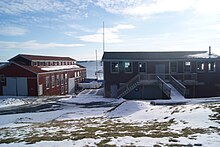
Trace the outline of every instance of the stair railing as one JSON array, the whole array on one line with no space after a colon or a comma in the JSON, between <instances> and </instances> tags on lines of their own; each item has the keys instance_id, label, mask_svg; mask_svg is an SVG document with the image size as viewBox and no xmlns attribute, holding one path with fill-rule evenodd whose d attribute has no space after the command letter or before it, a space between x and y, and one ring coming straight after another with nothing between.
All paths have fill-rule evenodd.
<instances>
[{"instance_id":1,"label":"stair railing","mask_svg":"<svg viewBox=\"0 0 220 147\"><path fill-rule=\"evenodd\" d=\"M180 92L185 98L186 92L186 87L180 82L172 76L170 76L170 82L174 88L176 88L178 92Z\"/></svg>"},{"instance_id":2,"label":"stair railing","mask_svg":"<svg viewBox=\"0 0 220 147\"><path fill-rule=\"evenodd\" d=\"M161 89L166 95L166 96L170 98L171 92L171 88L163 79L158 76L157 77L157 78L159 86Z\"/></svg>"}]
</instances>

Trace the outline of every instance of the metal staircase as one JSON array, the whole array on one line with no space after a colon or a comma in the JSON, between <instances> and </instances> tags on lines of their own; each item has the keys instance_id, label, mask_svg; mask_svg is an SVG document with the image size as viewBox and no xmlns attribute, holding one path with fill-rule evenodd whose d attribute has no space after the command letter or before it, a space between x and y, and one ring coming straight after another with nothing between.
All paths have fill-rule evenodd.
<instances>
[{"instance_id":1,"label":"metal staircase","mask_svg":"<svg viewBox=\"0 0 220 147\"><path fill-rule=\"evenodd\" d=\"M118 98L120 98L124 96L130 92L134 89L139 85L140 85L140 75L137 75L134 77L123 86L119 88L118 92L117 95L118 93Z\"/></svg>"},{"instance_id":2,"label":"metal staircase","mask_svg":"<svg viewBox=\"0 0 220 147\"><path fill-rule=\"evenodd\" d=\"M155 77L154 81L158 84L160 88L164 93L167 97L169 97L171 96L171 92L172 88L169 85L171 84L179 93L185 97L186 91L186 87L176 79L172 76L170 74L170 77L169 84L159 76L155 76ZM146 79L142 79L143 75L139 74L138 74L129 81L119 88L117 94L118 95L117 98L120 98L126 95L133 90L138 86L148 81L152 81L153 80L148 78Z\"/></svg>"}]
</instances>

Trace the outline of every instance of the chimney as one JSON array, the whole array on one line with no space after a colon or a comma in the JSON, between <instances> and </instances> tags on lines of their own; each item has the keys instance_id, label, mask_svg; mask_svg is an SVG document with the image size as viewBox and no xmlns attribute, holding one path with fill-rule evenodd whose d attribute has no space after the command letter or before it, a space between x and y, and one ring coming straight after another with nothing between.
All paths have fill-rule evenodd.
<instances>
[{"instance_id":1,"label":"chimney","mask_svg":"<svg viewBox=\"0 0 220 147\"><path fill-rule=\"evenodd\" d=\"M211 46L209 46L209 55L212 55L211 50Z\"/></svg>"}]
</instances>

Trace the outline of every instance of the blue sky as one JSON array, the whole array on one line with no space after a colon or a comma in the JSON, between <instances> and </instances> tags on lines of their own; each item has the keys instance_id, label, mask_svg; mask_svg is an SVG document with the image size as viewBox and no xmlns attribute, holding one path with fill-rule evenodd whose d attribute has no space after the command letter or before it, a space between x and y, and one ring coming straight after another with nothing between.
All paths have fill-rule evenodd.
<instances>
[{"instance_id":1,"label":"blue sky","mask_svg":"<svg viewBox=\"0 0 220 147\"><path fill-rule=\"evenodd\" d=\"M220 0L114 0L36 0L0 0L0 61L5 61L14 56L21 53L26 54L48 55L63 56L69 56L78 60L86 60L95 59L95 50L97 50L99 59L102 57L102 23L105 22L105 51L178 51L207 50L210 45L213 52L220 55Z\"/></svg>"}]
</instances>

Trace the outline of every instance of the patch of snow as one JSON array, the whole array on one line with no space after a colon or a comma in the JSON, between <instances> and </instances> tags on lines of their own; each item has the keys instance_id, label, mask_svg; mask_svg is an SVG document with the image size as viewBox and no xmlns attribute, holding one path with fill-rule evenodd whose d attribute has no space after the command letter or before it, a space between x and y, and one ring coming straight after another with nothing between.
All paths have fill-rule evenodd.
<instances>
[{"instance_id":1,"label":"patch of snow","mask_svg":"<svg viewBox=\"0 0 220 147\"><path fill-rule=\"evenodd\" d=\"M0 108L10 107L11 106L17 106L27 104L27 102L21 99L9 98L5 99L0 99Z\"/></svg>"},{"instance_id":2,"label":"patch of snow","mask_svg":"<svg viewBox=\"0 0 220 147\"><path fill-rule=\"evenodd\" d=\"M58 100L58 101L62 103L77 104L86 104L95 102L112 103L119 103L125 100L123 98L119 99L113 98L104 98L103 96L97 95L97 94L100 89L87 89L89 90L85 90L80 93L75 97L70 96L69 98L66 98Z\"/></svg>"},{"instance_id":3,"label":"patch of snow","mask_svg":"<svg viewBox=\"0 0 220 147\"><path fill-rule=\"evenodd\" d=\"M218 55L214 54L209 55L209 53L200 53L202 54L189 55L189 57L194 58L218 58Z\"/></svg>"},{"instance_id":4,"label":"patch of snow","mask_svg":"<svg viewBox=\"0 0 220 147\"><path fill-rule=\"evenodd\" d=\"M124 136L126 137L121 137L110 139L112 140L108 143L106 144L110 145L125 146L133 145L138 146L154 146L154 145L159 143L162 142L168 142L169 138L163 137L165 138L156 138L144 137L140 137L136 138L129 136Z\"/></svg>"},{"instance_id":5,"label":"patch of snow","mask_svg":"<svg viewBox=\"0 0 220 147\"><path fill-rule=\"evenodd\" d=\"M41 68L41 70L48 71L58 70L71 69L75 69L73 68L77 69L81 68L77 65L64 65L62 66L50 66Z\"/></svg>"}]
</instances>

